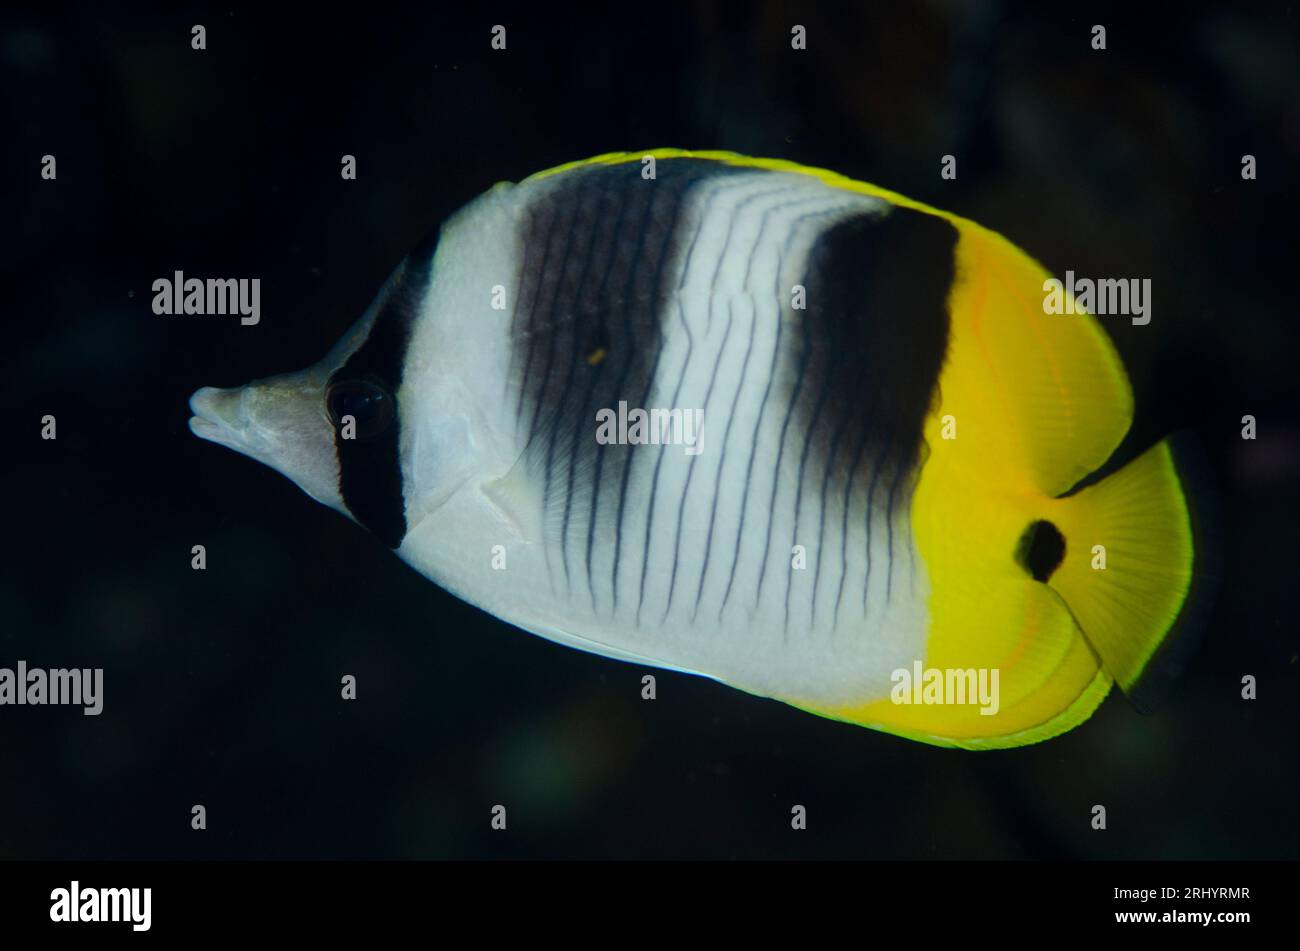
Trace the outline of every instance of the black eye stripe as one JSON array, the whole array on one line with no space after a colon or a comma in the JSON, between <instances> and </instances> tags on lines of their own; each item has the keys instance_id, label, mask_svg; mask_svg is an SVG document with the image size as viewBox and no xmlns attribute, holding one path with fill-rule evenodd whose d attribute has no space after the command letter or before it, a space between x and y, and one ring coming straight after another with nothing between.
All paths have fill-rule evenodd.
<instances>
[{"instance_id":1,"label":"black eye stripe","mask_svg":"<svg viewBox=\"0 0 1300 951\"><path fill-rule=\"evenodd\" d=\"M340 380L336 378L326 391L326 410L337 430L341 429L346 419L351 416L354 429L353 438L364 440L374 438L387 430L396 420L396 405L394 397L384 386L372 380Z\"/></svg>"},{"instance_id":2,"label":"black eye stripe","mask_svg":"<svg viewBox=\"0 0 1300 951\"><path fill-rule=\"evenodd\" d=\"M367 339L332 377L326 391L326 409L335 425L335 444L339 467L339 490L345 505L355 518L390 547L399 547L406 532L405 505L401 472L400 446L401 424L398 398L412 325L428 282L433 250L432 244L422 253L409 257L384 288ZM356 439L344 439L339 420L348 407L357 422Z\"/></svg>"}]
</instances>

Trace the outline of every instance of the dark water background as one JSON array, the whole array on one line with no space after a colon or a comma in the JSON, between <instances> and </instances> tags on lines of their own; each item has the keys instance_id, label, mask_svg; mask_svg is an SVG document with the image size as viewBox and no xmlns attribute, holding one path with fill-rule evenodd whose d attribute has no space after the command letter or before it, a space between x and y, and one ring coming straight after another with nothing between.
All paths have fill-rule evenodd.
<instances>
[{"instance_id":1,"label":"dark water background","mask_svg":"<svg viewBox=\"0 0 1300 951\"><path fill-rule=\"evenodd\" d=\"M445 857L1300 858L1300 661L1296 267L1300 121L1300 31L1295 4L1090 5L1079 16L1026 4L814 5L692 3L676 9L621 3L600 14L362 6L282 15L230 4L113 13L96 5L0 15L3 223L6 540L0 577L0 665L105 667L106 712L93 719L72 708L0 708L0 857ZM1153 322L1107 321L1135 383L1137 417L1127 455L1184 426L1200 434L1221 487L1224 581L1204 641L1179 689L1154 716L1142 717L1114 694L1087 724L1045 745L986 755L941 750L817 718L700 679L660 672L657 702L639 700L641 669L571 651L524 634L452 599L273 471L190 435L186 399L198 385L233 385L314 362L359 315L392 267L442 218L495 182L605 151L670 146L729 149L831 168L971 217L1007 235L1057 273L1151 278ZM152 315L150 283L174 272L262 278L262 323ZM488 830L492 804L508 805L509 832ZM359 701L339 701L341 674L359 677ZM341 154L358 155L359 181L339 180ZM508 26L508 52L488 49L492 24ZM793 803L808 806L809 831L789 830ZM42 154L57 155L58 182L39 180ZM808 26L809 50L790 50L792 23ZM207 806L209 830L190 831L191 804ZM192 23L207 25L208 51L189 49ZM44 413L58 417L57 442L37 438ZM1108 50L1090 49L1091 24L1108 26ZM942 154L958 156L957 181L939 179ZM208 571L189 569L193 544L208 546ZM1239 699L1242 675L1258 677L1259 700ZM1242 414L1258 417L1259 440L1240 439ZM1240 179L1242 154L1258 157L1258 181ZM1108 831L1089 828L1092 805L1108 807Z\"/></svg>"}]
</instances>

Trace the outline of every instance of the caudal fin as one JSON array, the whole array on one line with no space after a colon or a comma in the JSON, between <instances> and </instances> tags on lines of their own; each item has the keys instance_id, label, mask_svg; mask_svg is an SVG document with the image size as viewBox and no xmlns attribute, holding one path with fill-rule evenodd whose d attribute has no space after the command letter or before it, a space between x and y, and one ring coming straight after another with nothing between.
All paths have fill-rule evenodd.
<instances>
[{"instance_id":1,"label":"caudal fin","mask_svg":"<svg viewBox=\"0 0 1300 951\"><path fill-rule=\"evenodd\" d=\"M1212 498L1204 463L1195 440L1179 436L1164 440L1121 469L1093 485L1054 501L1052 518L1066 541L1064 559L1046 582L1061 595L1106 670L1140 711L1149 711L1179 675L1187 655L1202 628L1217 570L1210 560L1213 541L1206 508Z\"/></svg>"}]
</instances>

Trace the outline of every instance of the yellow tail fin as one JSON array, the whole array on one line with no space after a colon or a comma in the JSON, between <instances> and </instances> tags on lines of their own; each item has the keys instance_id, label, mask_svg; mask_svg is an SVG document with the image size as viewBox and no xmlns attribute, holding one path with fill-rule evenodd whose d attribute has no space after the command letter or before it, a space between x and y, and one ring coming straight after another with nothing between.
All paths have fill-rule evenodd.
<instances>
[{"instance_id":1,"label":"yellow tail fin","mask_svg":"<svg viewBox=\"0 0 1300 951\"><path fill-rule=\"evenodd\" d=\"M1208 599L1202 596L1214 576L1199 548L1206 543L1202 511L1191 506L1186 483L1200 479L1195 446L1181 440L1167 439L1103 480L1052 502L1050 519L1063 537L1065 554L1046 582L1061 595L1104 667L1139 710L1148 710L1177 675Z\"/></svg>"}]
</instances>

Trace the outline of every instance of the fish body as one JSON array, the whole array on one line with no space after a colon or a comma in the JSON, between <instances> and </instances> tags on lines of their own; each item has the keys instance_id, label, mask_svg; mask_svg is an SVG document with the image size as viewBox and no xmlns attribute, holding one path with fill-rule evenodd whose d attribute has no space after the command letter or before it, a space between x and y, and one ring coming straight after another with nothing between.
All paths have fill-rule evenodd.
<instances>
[{"instance_id":1,"label":"fish body","mask_svg":"<svg viewBox=\"0 0 1300 951\"><path fill-rule=\"evenodd\" d=\"M1194 574L1196 544L1176 451L1165 441L1095 486L1069 491L1106 462L1130 425L1134 402L1119 356L1093 316L1044 314L1044 269L1000 236L961 218L830 172L731 154L661 150L600 156L493 188L445 222L435 241L403 262L357 325L313 368L232 390L201 389L192 399L195 433L264 461L372 531L418 571L461 598L533 634L612 658L695 673L820 714L935 744L979 749L1021 745L1061 733L1087 718L1115 683L1139 695L1158 649L1183 612Z\"/></svg>"}]
</instances>

